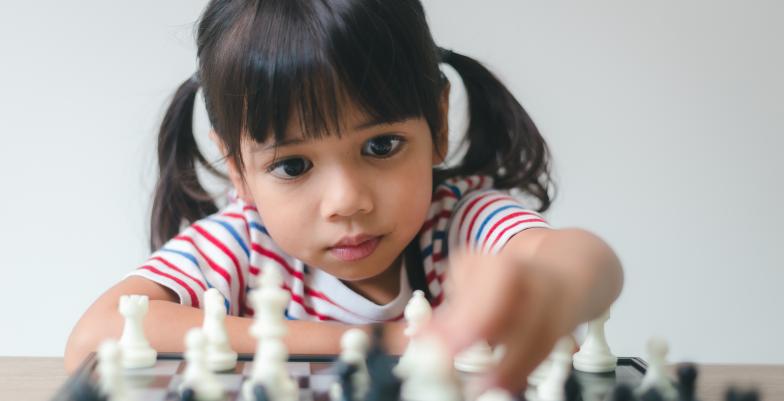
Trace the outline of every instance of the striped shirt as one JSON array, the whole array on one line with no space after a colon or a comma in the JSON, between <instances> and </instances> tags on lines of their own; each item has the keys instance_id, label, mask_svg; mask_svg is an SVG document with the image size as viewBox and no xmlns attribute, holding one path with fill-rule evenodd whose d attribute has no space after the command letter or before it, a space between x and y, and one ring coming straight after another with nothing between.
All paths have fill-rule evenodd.
<instances>
[{"instance_id":1,"label":"striped shirt","mask_svg":"<svg viewBox=\"0 0 784 401\"><path fill-rule=\"evenodd\" d=\"M387 304L379 305L354 292L339 279L315 267L310 267L283 252L268 234L256 208L233 196L228 205L218 212L192 224L151 255L146 262L129 274L145 277L167 287L177 294L181 303L195 307L202 307L205 289L214 287L224 295L227 314L241 316L253 316L247 297L262 269L277 268L284 278L284 287L292 295L285 314L291 319L334 321L357 324L399 320L412 291L409 285L405 267L401 269L401 289L397 298ZM443 301L442 284L446 275L448 250L468 247L490 253L497 253L513 235L527 228L549 226L542 216L522 205L520 201L504 192L492 188L492 179L483 175L448 179L436 187L426 219L420 231L419 239L425 278L436 307Z\"/></svg>"}]
</instances>

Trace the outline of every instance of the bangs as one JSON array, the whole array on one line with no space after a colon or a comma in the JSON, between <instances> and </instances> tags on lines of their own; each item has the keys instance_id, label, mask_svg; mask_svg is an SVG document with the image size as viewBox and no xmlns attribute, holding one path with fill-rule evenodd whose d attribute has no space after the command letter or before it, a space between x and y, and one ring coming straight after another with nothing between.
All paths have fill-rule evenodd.
<instances>
[{"instance_id":1,"label":"bangs","mask_svg":"<svg viewBox=\"0 0 784 401\"><path fill-rule=\"evenodd\" d=\"M200 68L208 111L212 125L227 146L229 153L239 156L239 145L243 139L260 143L268 141L271 134L277 143L284 139L288 126L296 115L300 123L298 129L305 138L317 138L327 135L342 135L347 109L356 108L374 123L393 122L415 117L425 117L434 133L438 126L438 96L443 83L440 78L437 53L418 2L378 1L274 0L243 3L237 10L221 9L222 13L233 15L223 35L212 43L200 43ZM210 26L205 14L199 37L219 35L201 35L202 31L219 28ZM217 21L229 15L209 19Z\"/></svg>"}]
</instances>

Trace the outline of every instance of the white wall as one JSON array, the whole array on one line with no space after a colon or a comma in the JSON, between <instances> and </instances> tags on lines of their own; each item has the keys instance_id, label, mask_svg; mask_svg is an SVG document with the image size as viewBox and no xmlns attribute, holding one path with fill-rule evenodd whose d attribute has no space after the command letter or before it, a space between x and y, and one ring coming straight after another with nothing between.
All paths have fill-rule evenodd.
<instances>
[{"instance_id":1,"label":"white wall","mask_svg":"<svg viewBox=\"0 0 784 401\"><path fill-rule=\"evenodd\" d=\"M482 60L506 81L551 143L560 193L548 217L557 226L581 226L597 232L615 248L624 263L628 281L607 329L611 345L619 355L643 355L646 338L661 334L670 340L674 358L711 362L784 362L782 314L784 271L780 250L784 244L777 229L784 226L781 150L784 146L784 60L782 2L765 2L583 2L568 6L512 1L476 1L425 0L436 42ZM0 355L60 355L72 325L92 300L145 257L150 190L154 181L154 144L157 125L172 90L195 69L192 25L206 1L50 2L0 2L4 23L0 25L0 110L5 145L0 148L0 169L3 179L0 238L4 284L0 297L5 322L0 333Z\"/></svg>"}]
</instances>

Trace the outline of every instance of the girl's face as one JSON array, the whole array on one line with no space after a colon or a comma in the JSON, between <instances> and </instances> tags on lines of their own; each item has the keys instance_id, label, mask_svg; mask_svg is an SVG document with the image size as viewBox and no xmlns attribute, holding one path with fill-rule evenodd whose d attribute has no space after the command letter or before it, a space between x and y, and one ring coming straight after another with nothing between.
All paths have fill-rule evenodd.
<instances>
[{"instance_id":1,"label":"girl's face","mask_svg":"<svg viewBox=\"0 0 784 401\"><path fill-rule=\"evenodd\" d=\"M348 111L342 137L333 135L318 139L305 139L293 127L300 127L298 120L290 123L285 140L275 148L273 138L267 143L246 142L242 148L245 165L245 183L234 174L232 178L240 196L246 201L256 205L269 234L286 253L360 288L363 280L371 280L398 264L400 254L421 228L431 201L432 181L432 166L443 161L433 144L428 124L422 117L389 124L375 124L357 111ZM445 154L446 140L439 151Z\"/></svg>"}]
</instances>

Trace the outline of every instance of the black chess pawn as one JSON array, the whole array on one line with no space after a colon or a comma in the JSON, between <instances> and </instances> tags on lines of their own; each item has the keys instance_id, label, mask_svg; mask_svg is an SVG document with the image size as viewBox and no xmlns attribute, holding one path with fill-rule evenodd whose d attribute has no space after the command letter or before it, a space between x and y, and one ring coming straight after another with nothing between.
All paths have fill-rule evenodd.
<instances>
[{"instance_id":1,"label":"black chess pawn","mask_svg":"<svg viewBox=\"0 0 784 401\"><path fill-rule=\"evenodd\" d=\"M582 401L582 387L578 381L574 372L572 371L567 378L564 384L564 392L566 401Z\"/></svg>"},{"instance_id":2,"label":"black chess pawn","mask_svg":"<svg viewBox=\"0 0 784 401\"><path fill-rule=\"evenodd\" d=\"M367 359L368 373L370 377L370 387L365 401L399 401L401 385L401 380L392 373L395 363L394 359L386 352L383 346L383 325L374 325L371 346L367 355Z\"/></svg>"},{"instance_id":3,"label":"black chess pawn","mask_svg":"<svg viewBox=\"0 0 784 401\"><path fill-rule=\"evenodd\" d=\"M353 375L358 371L358 367L354 364L345 362L339 359L335 364L337 374L342 393L341 401L360 401L358 400L354 400L354 387L352 379Z\"/></svg>"},{"instance_id":4,"label":"black chess pawn","mask_svg":"<svg viewBox=\"0 0 784 401\"><path fill-rule=\"evenodd\" d=\"M185 387L182 391L180 395L180 400L183 401L196 401L196 394L193 388L189 387Z\"/></svg>"},{"instance_id":5,"label":"black chess pawn","mask_svg":"<svg viewBox=\"0 0 784 401\"><path fill-rule=\"evenodd\" d=\"M624 383L621 383L614 388L610 399L612 401L634 401L635 397L633 389L628 385Z\"/></svg>"},{"instance_id":6,"label":"black chess pawn","mask_svg":"<svg viewBox=\"0 0 784 401\"><path fill-rule=\"evenodd\" d=\"M695 365L691 363L684 363L677 367L678 387L678 401L697 401L696 394L696 389L697 369Z\"/></svg>"}]
</instances>

